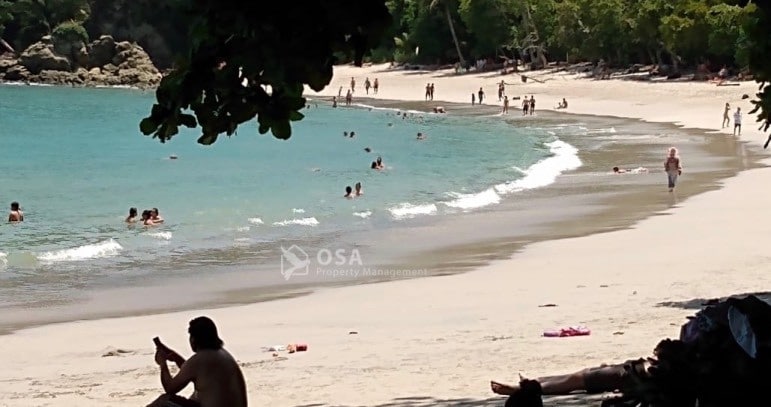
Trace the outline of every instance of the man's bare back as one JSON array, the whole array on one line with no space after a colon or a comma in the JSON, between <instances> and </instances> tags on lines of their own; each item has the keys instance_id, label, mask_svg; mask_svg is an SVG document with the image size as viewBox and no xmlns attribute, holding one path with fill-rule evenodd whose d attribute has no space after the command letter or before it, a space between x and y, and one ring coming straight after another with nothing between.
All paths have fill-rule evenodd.
<instances>
[{"instance_id":1,"label":"man's bare back","mask_svg":"<svg viewBox=\"0 0 771 407\"><path fill-rule=\"evenodd\" d=\"M246 387L243 375L235 359L225 349L200 351L184 363L192 363L195 371L193 380L196 392L193 399L199 402L202 407L247 407Z\"/></svg>"}]
</instances>

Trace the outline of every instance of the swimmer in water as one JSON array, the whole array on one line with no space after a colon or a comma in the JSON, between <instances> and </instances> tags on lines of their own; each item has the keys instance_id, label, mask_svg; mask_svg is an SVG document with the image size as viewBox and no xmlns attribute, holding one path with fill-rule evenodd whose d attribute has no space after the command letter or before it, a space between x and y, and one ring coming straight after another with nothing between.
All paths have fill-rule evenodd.
<instances>
[{"instance_id":1,"label":"swimmer in water","mask_svg":"<svg viewBox=\"0 0 771 407\"><path fill-rule=\"evenodd\" d=\"M365 147L364 150L365 152L370 153L372 151L371 148L367 147Z\"/></svg>"},{"instance_id":2,"label":"swimmer in water","mask_svg":"<svg viewBox=\"0 0 771 407\"><path fill-rule=\"evenodd\" d=\"M125 220L125 222L130 224L135 223L136 223L138 214L138 212L137 208L133 207L129 209L129 213L128 217Z\"/></svg>"},{"instance_id":3,"label":"swimmer in water","mask_svg":"<svg viewBox=\"0 0 771 407\"><path fill-rule=\"evenodd\" d=\"M153 224L157 224L164 223L164 219L159 215L159 211L158 208L152 208L151 212L150 210L151 218Z\"/></svg>"},{"instance_id":4,"label":"swimmer in water","mask_svg":"<svg viewBox=\"0 0 771 407\"><path fill-rule=\"evenodd\" d=\"M142 214L141 220L143 225L146 226L154 226L155 224L154 222L153 224L151 212L150 210L144 210Z\"/></svg>"},{"instance_id":5,"label":"swimmer in water","mask_svg":"<svg viewBox=\"0 0 771 407\"><path fill-rule=\"evenodd\" d=\"M345 189L346 193L345 192L344 198L351 199L352 197L353 199L352 190L351 186L347 186Z\"/></svg>"},{"instance_id":6,"label":"swimmer in water","mask_svg":"<svg viewBox=\"0 0 771 407\"><path fill-rule=\"evenodd\" d=\"M349 132L345 131L343 132L343 136L347 138L348 137L348 133Z\"/></svg>"},{"instance_id":7,"label":"swimmer in water","mask_svg":"<svg viewBox=\"0 0 771 407\"><path fill-rule=\"evenodd\" d=\"M355 132L351 131L350 134L350 138L353 138L355 136Z\"/></svg>"},{"instance_id":8,"label":"swimmer in water","mask_svg":"<svg viewBox=\"0 0 771 407\"><path fill-rule=\"evenodd\" d=\"M635 174L648 173L648 169L644 167L640 167L633 169L622 169L618 167L613 167L613 172L616 174L630 173Z\"/></svg>"},{"instance_id":9,"label":"swimmer in water","mask_svg":"<svg viewBox=\"0 0 771 407\"><path fill-rule=\"evenodd\" d=\"M8 222L12 222L14 223L19 222L23 222L24 220L24 215L20 208L20 207L19 203L15 201L11 203L10 207L10 211L8 219Z\"/></svg>"},{"instance_id":10,"label":"swimmer in water","mask_svg":"<svg viewBox=\"0 0 771 407\"><path fill-rule=\"evenodd\" d=\"M355 185L355 194L356 196L360 196L363 195L362 185L361 182L357 182Z\"/></svg>"},{"instance_id":11,"label":"swimmer in water","mask_svg":"<svg viewBox=\"0 0 771 407\"><path fill-rule=\"evenodd\" d=\"M418 132L417 135L417 140L425 140L426 137L420 132Z\"/></svg>"},{"instance_id":12,"label":"swimmer in water","mask_svg":"<svg viewBox=\"0 0 771 407\"><path fill-rule=\"evenodd\" d=\"M377 168L377 169L381 170L384 169L384 165L381 157L379 155L376 160Z\"/></svg>"}]
</instances>

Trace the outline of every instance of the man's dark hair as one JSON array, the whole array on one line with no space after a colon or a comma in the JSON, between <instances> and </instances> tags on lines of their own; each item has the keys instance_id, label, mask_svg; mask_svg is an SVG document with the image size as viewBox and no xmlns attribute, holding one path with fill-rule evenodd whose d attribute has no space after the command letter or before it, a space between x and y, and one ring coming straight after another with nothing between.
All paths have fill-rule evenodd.
<instances>
[{"instance_id":1,"label":"man's dark hair","mask_svg":"<svg viewBox=\"0 0 771 407\"><path fill-rule=\"evenodd\" d=\"M190 321L188 332L194 341L195 351L208 349L209 350L218 350L222 348L223 342L218 336L217 328L214 323L210 318L201 316Z\"/></svg>"}]
</instances>

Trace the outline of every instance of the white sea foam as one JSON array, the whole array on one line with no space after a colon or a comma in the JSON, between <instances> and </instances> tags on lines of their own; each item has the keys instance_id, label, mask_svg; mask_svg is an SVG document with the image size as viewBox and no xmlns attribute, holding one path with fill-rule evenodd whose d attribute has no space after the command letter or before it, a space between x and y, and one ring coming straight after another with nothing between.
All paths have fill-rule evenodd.
<instances>
[{"instance_id":1,"label":"white sea foam","mask_svg":"<svg viewBox=\"0 0 771 407\"><path fill-rule=\"evenodd\" d=\"M147 235L151 237L163 240L171 240L173 236L172 232L166 231L161 231L159 232L148 232Z\"/></svg>"},{"instance_id":2,"label":"white sea foam","mask_svg":"<svg viewBox=\"0 0 771 407\"><path fill-rule=\"evenodd\" d=\"M46 252L38 254L37 257L40 261L49 263L71 261L80 261L99 258L111 257L118 254L123 248L117 241L110 239L98 243L81 246L73 248Z\"/></svg>"},{"instance_id":3,"label":"white sea foam","mask_svg":"<svg viewBox=\"0 0 771 407\"><path fill-rule=\"evenodd\" d=\"M617 133L617 130L613 127L609 127L611 128L604 128L594 129L590 130L590 132L595 133Z\"/></svg>"},{"instance_id":4,"label":"white sea foam","mask_svg":"<svg viewBox=\"0 0 771 407\"><path fill-rule=\"evenodd\" d=\"M4 269L7 265L8 261L7 258L7 254L3 252L0 252L0 269Z\"/></svg>"},{"instance_id":5,"label":"white sea foam","mask_svg":"<svg viewBox=\"0 0 771 407\"><path fill-rule=\"evenodd\" d=\"M456 198L451 201L443 202L447 206L464 210L479 208L499 203L501 201L501 197L496 192L494 188L488 188L487 190L474 194L470 194L450 193L451 196Z\"/></svg>"},{"instance_id":6,"label":"white sea foam","mask_svg":"<svg viewBox=\"0 0 771 407\"><path fill-rule=\"evenodd\" d=\"M359 217L363 219L370 217L372 215L372 211L367 210L367 211L358 212L354 212L353 215Z\"/></svg>"},{"instance_id":7,"label":"white sea foam","mask_svg":"<svg viewBox=\"0 0 771 407\"><path fill-rule=\"evenodd\" d=\"M425 114L425 112L417 110L410 110L394 108L386 107L378 107L370 105L358 103L353 103L352 106L368 109L382 111L390 111L402 113L407 112L405 113L421 114Z\"/></svg>"},{"instance_id":8,"label":"white sea foam","mask_svg":"<svg viewBox=\"0 0 771 407\"><path fill-rule=\"evenodd\" d=\"M241 227L237 227L236 230L238 232L246 232L250 230L251 228L248 226L245 226Z\"/></svg>"},{"instance_id":9,"label":"white sea foam","mask_svg":"<svg viewBox=\"0 0 771 407\"><path fill-rule=\"evenodd\" d=\"M402 203L388 209L394 219L405 219L423 215L434 215L437 211L436 205L432 204L428 204L416 205L408 203Z\"/></svg>"},{"instance_id":10,"label":"white sea foam","mask_svg":"<svg viewBox=\"0 0 771 407\"><path fill-rule=\"evenodd\" d=\"M294 213L301 213L299 214L305 213L305 210L301 208L293 208L292 211Z\"/></svg>"},{"instance_id":11,"label":"white sea foam","mask_svg":"<svg viewBox=\"0 0 771 407\"><path fill-rule=\"evenodd\" d=\"M273 226L287 226L291 225L310 226L316 226L319 224L318 220L314 217L309 217L307 218L303 218L287 220L282 221L273 223Z\"/></svg>"},{"instance_id":12,"label":"white sea foam","mask_svg":"<svg viewBox=\"0 0 771 407\"><path fill-rule=\"evenodd\" d=\"M500 184L495 186L495 190L500 194L506 194L524 190L537 188L546 186L555 182L558 176L566 171L577 169L582 165L577 149L569 144L560 140L556 140L546 144L550 149L552 156L538 162L527 169L524 177L515 181Z\"/></svg>"},{"instance_id":13,"label":"white sea foam","mask_svg":"<svg viewBox=\"0 0 771 407\"><path fill-rule=\"evenodd\" d=\"M251 218L248 218L248 222L255 225L261 225L264 223L262 219L260 218L255 217Z\"/></svg>"}]
</instances>

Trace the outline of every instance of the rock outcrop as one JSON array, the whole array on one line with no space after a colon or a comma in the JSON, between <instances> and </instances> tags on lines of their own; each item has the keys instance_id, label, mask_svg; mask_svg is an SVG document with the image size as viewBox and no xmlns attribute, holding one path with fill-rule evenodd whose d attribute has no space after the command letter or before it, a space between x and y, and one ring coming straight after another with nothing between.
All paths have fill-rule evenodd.
<instances>
[{"instance_id":1,"label":"rock outcrop","mask_svg":"<svg viewBox=\"0 0 771 407\"><path fill-rule=\"evenodd\" d=\"M3 57L0 61L0 80L35 82L60 85L85 86L114 86L121 85L145 88L157 86L161 78L161 74L152 62L148 54L136 43L124 42L117 42L110 36L104 35L87 45L79 41L54 44L50 36L43 37L39 42L33 44L23 51L18 59Z\"/></svg>"}]
</instances>

